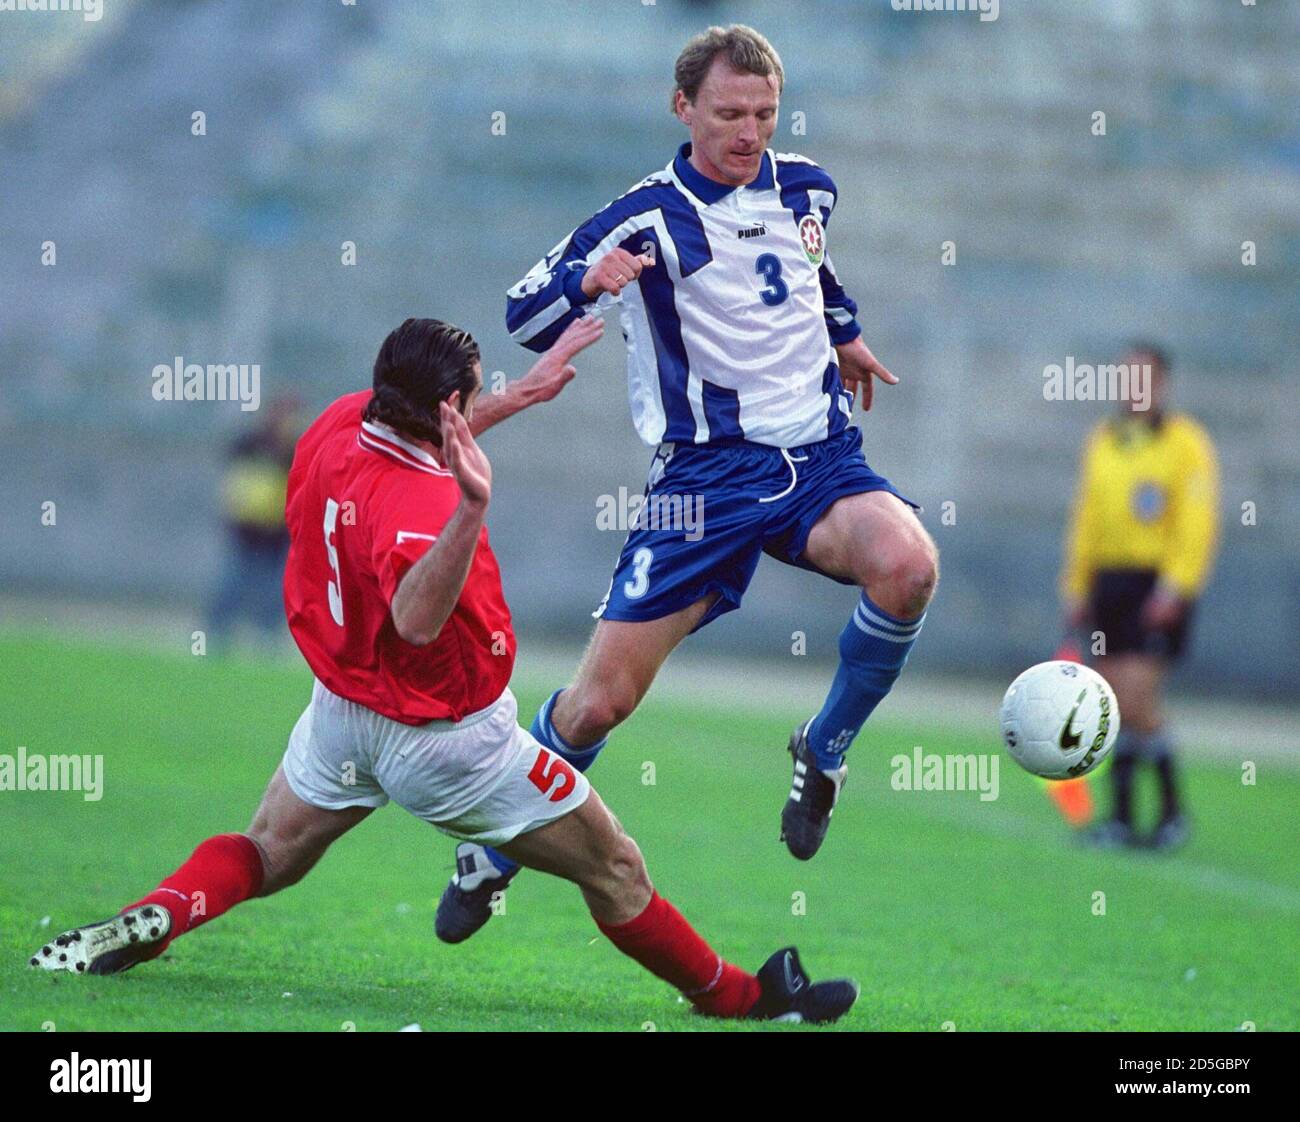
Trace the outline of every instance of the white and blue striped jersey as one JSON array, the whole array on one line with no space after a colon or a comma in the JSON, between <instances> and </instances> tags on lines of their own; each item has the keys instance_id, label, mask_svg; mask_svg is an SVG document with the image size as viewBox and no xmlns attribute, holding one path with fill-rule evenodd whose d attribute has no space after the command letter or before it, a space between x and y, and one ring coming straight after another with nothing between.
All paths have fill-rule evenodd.
<instances>
[{"instance_id":1,"label":"white and blue striped jersey","mask_svg":"<svg viewBox=\"0 0 1300 1122\"><path fill-rule=\"evenodd\" d=\"M825 231L836 202L836 187L824 169L802 156L767 152L756 180L738 189L710 180L690 165L688 143L666 168L651 175L571 232L507 294L507 324L513 339L538 352L547 349L570 322L585 311L618 305L627 348L629 397L635 427L645 442L730 443L741 440L788 449L834 436L848 425L852 400L842 387L832 346L858 337L857 307L839 283L826 250ZM585 270L616 246L656 261L618 296L585 297L580 286Z\"/></svg>"}]
</instances>

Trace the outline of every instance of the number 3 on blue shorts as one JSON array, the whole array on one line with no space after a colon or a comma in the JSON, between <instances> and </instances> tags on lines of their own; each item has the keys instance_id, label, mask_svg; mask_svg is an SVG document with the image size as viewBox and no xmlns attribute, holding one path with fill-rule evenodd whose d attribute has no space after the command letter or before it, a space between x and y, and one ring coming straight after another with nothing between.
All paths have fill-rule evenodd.
<instances>
[{"instance_id":1,"label":"number 3 on blue shorts","mask_svg":"<svg viewBox=\"0 0 1300 1122\"><path fill-rule=\"evenodd\" d=\"M647 547L641 547L634 552L633 559L632 577L625 581L623 588L624 595L629 599L637 599L645 595L649 587L649 570L653 560L653 550Z\"/></svg>"}]
</instances>

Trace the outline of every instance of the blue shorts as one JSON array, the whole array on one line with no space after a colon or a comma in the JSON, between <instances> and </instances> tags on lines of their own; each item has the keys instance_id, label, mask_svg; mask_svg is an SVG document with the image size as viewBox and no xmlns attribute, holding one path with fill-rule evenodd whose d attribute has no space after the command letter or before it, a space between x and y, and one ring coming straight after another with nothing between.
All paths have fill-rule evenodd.
<instances>
[{"instance_id":1,"label":"blue shorts","mask_svg":"<svg viewBox=\"0 0 1300 1122\"><path fill-rule=\"evenodd\" d=\"M748 442L720 445L661 445L653 462L642 505L621 552L609 591L593 617L621 621L646 621L664 618L716 592L719 597L695 629L738 607L763 552L849 585L854 582L825 573L803 557L810 531L831 505L845 495L887 490L915 509L921 509L870 468L863 455L860 429L851 427L826 440L787 450Z\"/></svg>"}]
</instances>

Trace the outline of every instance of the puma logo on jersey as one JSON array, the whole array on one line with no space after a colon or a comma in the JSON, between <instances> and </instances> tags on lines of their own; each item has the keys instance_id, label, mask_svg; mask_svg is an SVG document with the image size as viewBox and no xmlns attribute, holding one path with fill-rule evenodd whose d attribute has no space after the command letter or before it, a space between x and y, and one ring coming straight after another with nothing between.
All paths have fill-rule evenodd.
<instances>
[{"instance_id":1,"label":"puma logo on jersey","mask_svg":"<svg viewBox=\"0 0 1300 1122\"><path fill-rule=\"evenodd\" d=\"M738 238L743 239L766 236L768 233L767 227L763 224L759 224L754 226L741 229L737 231Z\"/></svg>"}]
</instances>

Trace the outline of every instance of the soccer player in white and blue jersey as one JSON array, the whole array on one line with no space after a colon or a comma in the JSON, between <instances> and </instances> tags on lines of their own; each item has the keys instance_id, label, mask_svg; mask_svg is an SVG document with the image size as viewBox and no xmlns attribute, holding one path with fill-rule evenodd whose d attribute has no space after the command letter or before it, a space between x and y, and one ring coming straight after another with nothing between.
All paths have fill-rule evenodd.
<instances>
[{"instance_id":1,"label":"soccer player in white and blue jersey","mask_svg":"<svg viewBox=\"0 0 1300 1122\"><path fill-rule=\"evenodd\" d=\"M665 659L684 637L739 605L762 553L859 588L860 597L839 641L840 664L822 709L796 728L789 744L795 775L782 815L782 836L795 858L811 859L821 844L847 771L844 754L905 664L937 581L937 550L908 501L867 465L851 412L858 390L869 409L874 379L897 383L862 340L856 305L841 285L827 252L827 231L838 197L828 172L802 156L776 153L767 147L776 129L783 72L778 54L758 31L740 25L710 29L690 41L676 62L673 110L691 134L674 159L564 237L508 294L507 321L515 340L542 351L577 317L617 307L627 345L630 406L638 432L656 450L646 490L646 511L703 510L702 531L659 517L642 518L627 537L587 652L572 684L555 692L538 713L531 732L580 770L592 764L610 732L636 708ZM465 843L457 850L457 870L440 903L436 930L445 941L460 942L487 921L492 895L506 886L518 868L489 849Z\"/></svg>"}]
</instances>

